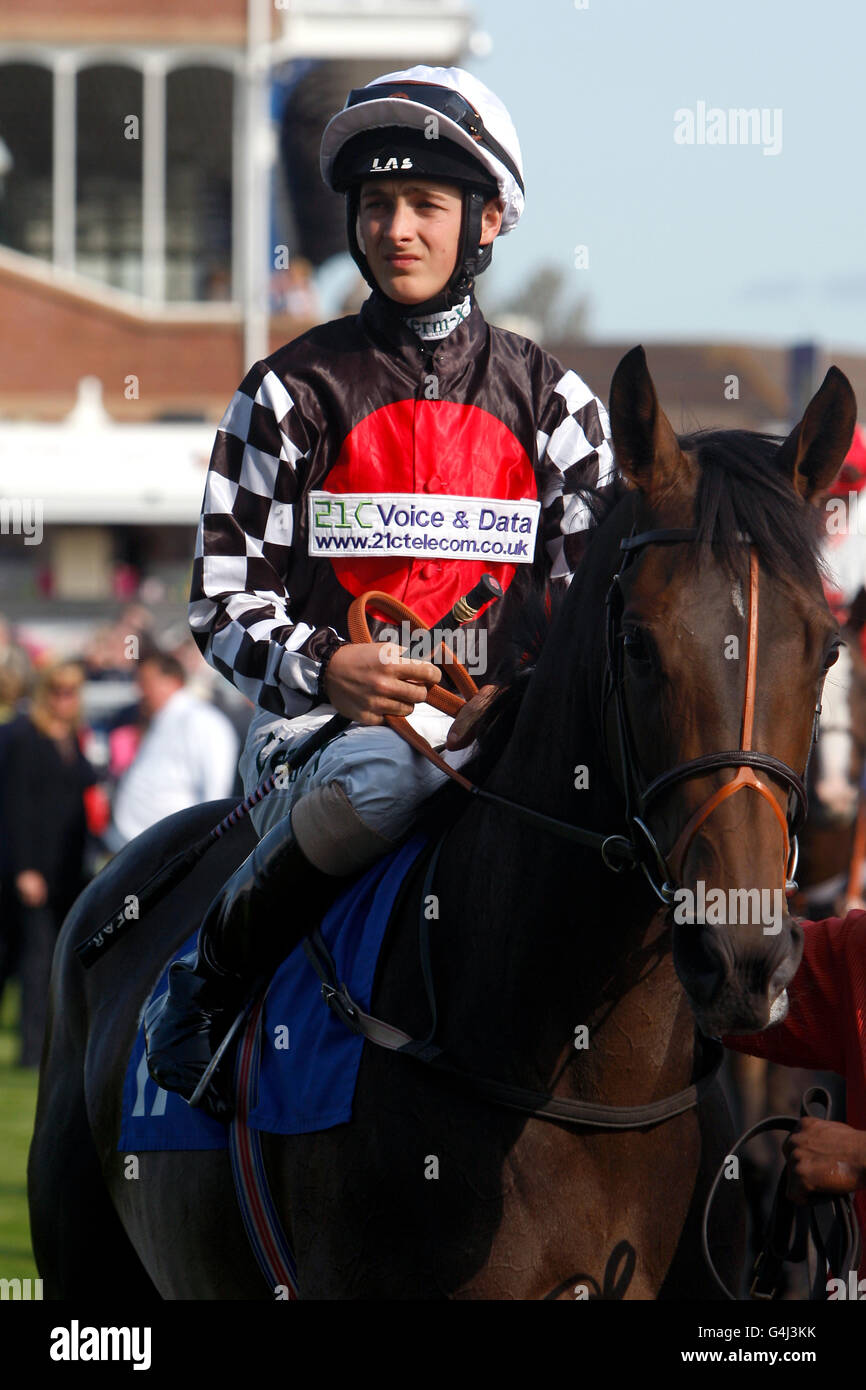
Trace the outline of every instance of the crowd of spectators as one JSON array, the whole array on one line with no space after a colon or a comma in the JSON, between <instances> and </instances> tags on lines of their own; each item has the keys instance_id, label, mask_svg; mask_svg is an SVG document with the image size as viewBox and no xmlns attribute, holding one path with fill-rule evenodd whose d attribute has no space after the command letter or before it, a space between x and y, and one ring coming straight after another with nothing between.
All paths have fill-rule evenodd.
<instances>
[{"instance_id":1,"label":"crowd of spectators","mask_svg":"<svg viewBox=\"0 0 866 1390\"><path fill-rule=\"evenodd\" d=\"M181 632L156 633L151 614L138 604L123 611L115 622L93 629L75 653L46 650L27 633L16 633L0 614L0 1005L9 982L17 979L20 991L20 1065L39 1066L53 953L59 931L72 903L92 876L131 839L165 816L200 802L243 795L237 768L238 754L252 707L213 675L190 638Z\"/></svg>"}]
</instances>

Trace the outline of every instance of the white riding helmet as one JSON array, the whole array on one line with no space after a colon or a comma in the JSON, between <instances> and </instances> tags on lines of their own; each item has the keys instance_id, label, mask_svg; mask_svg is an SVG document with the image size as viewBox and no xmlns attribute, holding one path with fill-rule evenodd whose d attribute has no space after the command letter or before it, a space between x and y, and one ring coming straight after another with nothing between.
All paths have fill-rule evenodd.
<instances>
[{"instance_id":1,"label":"white riding helmet","mask_svg":"<svg viewBox=\"0 0 866 1390\"><path fill-rule=\"evenodd\" d=\"M471 153L496 182L503 205L502 236L515 227L524 209L524 186L521 151L516 131L505 105L479 79L462 69L418 65L408 70L389 73L350 93L345 106L326 126L321 142L320 163L322 176L327 185L336 191L333 179L334 162L348 140L360 133L379 127L405 126L426 132L429 117L436 117L440 134ZM398 87L414 84L423 88L400 97L393 90L379 94L373 90L387 84ZM456 93L472 111L462 113L460 103L449 104L448 93ZM441 95L423 89L432 87L444 89Z\"/></svg>"},{"instance_id":2,"label":"white riding helmet","mask_svg":"<svg viewBox=\"0 0 866 1390\"><path fill-rule=\"evenodd\" d=\"M379 175L391 177L408 173L450 181L464 187L464 210L461 243L454 274L439 299L452 300L465 294L474 278L489 264L493 245L480 246L481 214L486 199L497 196L502 210L501 236L517 225L525 204L521 151L515 128L503 103L477 78L462 69L421 66L384 75L350 93L343 109L328 122L321 141L320 164L323 180L334 191L347 193L347 229L350 251L368 283L376 285L356 238L357 197L361 183Z\"/></svg>"}]
</instances>

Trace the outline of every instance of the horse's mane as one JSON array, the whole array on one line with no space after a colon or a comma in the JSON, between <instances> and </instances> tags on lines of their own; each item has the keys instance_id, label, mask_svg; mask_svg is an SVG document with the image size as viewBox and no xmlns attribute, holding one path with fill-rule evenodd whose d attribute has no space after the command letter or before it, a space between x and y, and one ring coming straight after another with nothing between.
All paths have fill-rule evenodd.
<instances>
[{"instance_id":1,"label":"horse's mane","mask_svg":"<svg viewBox=\"0 0 866 1390\"><path fill-rule=\"evenodd\" d=\"M700 564L710 548L714 560L735 577L742 563L742 537L748 534L765 569L784 582L797 586L810 563L821 570L821 514L818 508L805 505L788 478L774 466L774 457L784 437L751 431L706 429L679 436L679 447L699 465L693 524L698 532L694 563ZM552 590L538 585L527 593L496 671L487 678L501 689L475 725L478 752L461 769L469 779L482 784L505 749L545 640L568 591L558 587ZM620 476L603 487L581 489L578 493L590 516L586 553L596 532L630 489ZM450 806L455 788L448 784L427 803L435 821Z\"/></svg>"},{"instance_id":2,"label":"horse's mane","mask_svg":"<svg viewBox=\"0 0 866 1390\"><path fill-rule=\"evenodd\" d=\"M487 680L500 688L474 726L478 750L460 769L473 783L483 783L504 751L540 654L552 625L568 592L557 585L552 591L534 583L525 594L502 648L500 658L494 671L488 673ZM465 805L465 793L450 780L426 800L420 810L416 825L418 830L436 836Z\"/></svg>"}]
</instances>

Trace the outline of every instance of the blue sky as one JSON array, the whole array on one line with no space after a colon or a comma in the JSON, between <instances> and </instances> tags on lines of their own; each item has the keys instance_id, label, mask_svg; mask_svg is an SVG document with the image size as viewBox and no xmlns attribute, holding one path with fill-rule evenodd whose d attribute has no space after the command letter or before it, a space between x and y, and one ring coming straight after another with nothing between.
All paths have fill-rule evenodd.
<instances>
[{"instance_id":1,"label":"blue sky","mask_svg":"<svg viewBox=\"0 0 866 1390\"><path fill-rule=\"evenodd\" d=\"M812 338L828 346L866 348L866 186L863 170L866 6L844 0L595 0L533 0L473 0L477 25L493 40L489 56L463 60L508 105L522 141L528 205L518 229L496 244L493 264L484 277L485 300L491 304L519 288L535 268L547 262L563 268L568 298L589 297L589 333L602 340L731 339L778 343ZM781 151L767 156L759 144L675 144L675 111L707 107L781 110ZM574 247L588 246L589 269L574 268Z\"/></svg>"},{"instance_id":2,"label":"blue sky","mask_svg":"<svg viewBox=\"0 0 866 1390\"><path fill-rule=\"evenodd\" d=\"M475 0L475 15L494 43L490 55L470 67L507 102L522 140L527 181L527 212L518 229L495 249L496 291L504 294L542 260L566 267L591 300L590 328L598 338L741 338L779 342L812 337L835 346L866 346L866 182L863 171L866 6L835 0L588 0L588 9L577 9L572 0ZM781 109L782 149L775 157L749 145L676 145L673 113L703 100L708 107ZM572 270L576 243L589 246L589 270Z\"/></svg>"}]
</instances>

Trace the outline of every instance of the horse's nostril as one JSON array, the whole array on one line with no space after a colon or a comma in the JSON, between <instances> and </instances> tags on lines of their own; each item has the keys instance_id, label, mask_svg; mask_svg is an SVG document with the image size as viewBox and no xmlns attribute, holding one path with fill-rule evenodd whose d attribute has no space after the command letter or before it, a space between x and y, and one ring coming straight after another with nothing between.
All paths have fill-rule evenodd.
<instances>
[{"instance_id":1,"label":"horse's nostril","mask_svg":"<svg viewBox=\"0 0 866 1390\"><path fill-rule=\"evenodd\" d=\"M700 1007L706 1006L714 999L729 973L729 967L714 938L707 930L696 924L675 928L674 939L674 959L677 970L695 1004Z\"/></svg>"}]
</instances>

